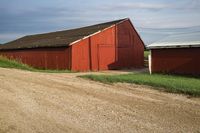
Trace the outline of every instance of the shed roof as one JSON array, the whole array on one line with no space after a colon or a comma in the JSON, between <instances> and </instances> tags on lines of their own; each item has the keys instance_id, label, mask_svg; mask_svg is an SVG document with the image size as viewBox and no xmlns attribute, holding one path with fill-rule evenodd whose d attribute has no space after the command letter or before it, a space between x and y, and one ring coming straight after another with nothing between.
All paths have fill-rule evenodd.
<instances>
[{"instance_id":1,"label":"shed roof","mask_svg":"<svg viewBox=\"0 0 200 133\"><path fill-rule=\"evenodd\" d=\"M200 32L195 32L193 33L186 33L178 34L170 36L167 37L159 41L154 43L147 46L148 49L154 49L171 48L185 48L196 47L200 47Z\"/></svg>"},{"instance_id":2,"label":"shed roof","mask_svg":"<svg viewBox=\"0 0 200 133\"><path fill-rule=\"evenodd\" d=\"M0 46L0 50L19 49L35 48L48 47L61 47L68 46L72 43L78 40L83 38L100 31L105 29L111 26L121 22L128 19L121 19L119 20L109 22L103 23L102 23L90 26L74 29L67 30L54 32L42 34L31 35L25 36L16 40L6 43L5 44Z\"/></svg>"}]
</instances>

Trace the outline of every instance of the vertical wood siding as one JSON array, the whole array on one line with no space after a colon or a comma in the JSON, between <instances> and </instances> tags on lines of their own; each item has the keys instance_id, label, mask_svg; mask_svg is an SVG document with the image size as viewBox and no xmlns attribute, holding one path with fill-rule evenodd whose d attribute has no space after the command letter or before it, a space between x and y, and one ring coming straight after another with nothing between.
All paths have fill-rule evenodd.
<instances>
[{"instance_id":1,"label":"vertical wood siding","mask_svg":"<svg viewBox=\"0 0 200 133\"><path fill-rule=\"evenodd\" d=\"M144 66L144 45L141 39L133 26L130 21L126 21L122 23L121 23L116 26L116 31L117 43L116 41L117 47L117 61L116 63L117 67L121 68L125 67L129 68L136 67L134 68L139 68Z\"/></svg>"},{"instance_id":2,"label":"vertical wood siding","mask_svg":"<svg viewBox=\"0 0 200 133\"><path fill-rule=\"evenodd\" d=\"M131 20L127 20L121 23L104 30L99 33L84 39L72 45L68 48L41 48L33 49L15 50L1 51L0 53L10 58L22 61L22 62L37 68L56 69L70 69L76 71L87 71L91 70L93 71L113 69L117 69L139 67L143 67L144 60L143 62L144 57L143 53L144 51L144 47L143 43L130 21Z\"/></svg>"},{"instance_id":3,"label":"vertical wood siding","mask_svg":"<svg viewBox=\"0 0 200 133\"><path fill-rule=\"evenodd\" d=\"M116 69L139 67L143 67L144 63L144 47L143 43L132 25L129 20L128 20L121 23L116 26L111 27L101 32L81 41L76 43L77 44L72 45L72 70L79 71L86 71L90 70L95 71L101 70Z\"/></svg>"},{"instance_id":4,"label":"vertical wood siding","mask_svg":"<svg viewBox=\"0 0 200 133\"><path fill-rule=\"evenodd\" d=\"M8 58L17 60L21 62L29 65L36 68L49 69L70 69L69 62L70 62L69 53L70 48L38 48L36 49L30 49L18 50L14 50L0 51L0 55L2 55L8 57Z\"/></svg>"},{"instance_id":5,"label":"vertical wood siding","mask_svg":"<svg viewBox=\"0 0 200 133\"><path fill-rule=\"evenodd\" d=\"M175 49L158 49L152 50L151 55L152 53L152 72L161 72L168 73L183 74L187 74L200 75L200 48L179 48Z\"/></svg>"}]
</instances>

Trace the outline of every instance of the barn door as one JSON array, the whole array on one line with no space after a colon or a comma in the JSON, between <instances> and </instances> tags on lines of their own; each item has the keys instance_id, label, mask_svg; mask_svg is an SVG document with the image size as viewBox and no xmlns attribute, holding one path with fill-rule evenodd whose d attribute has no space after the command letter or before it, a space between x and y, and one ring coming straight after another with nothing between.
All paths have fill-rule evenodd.
<instances>
[{"instance_id":1,"label":"barn door","mask_svg":"<svg viewBox=\"0 0 200 133\"><path fill-rule=\"evenodd\" d=\"M98 48L97 53L98 66L98 70L107 70L111 68L113 63L115 62L115 50L114 46L106 44L99 44L97 48Z\"/></svg>"}]
</instances>

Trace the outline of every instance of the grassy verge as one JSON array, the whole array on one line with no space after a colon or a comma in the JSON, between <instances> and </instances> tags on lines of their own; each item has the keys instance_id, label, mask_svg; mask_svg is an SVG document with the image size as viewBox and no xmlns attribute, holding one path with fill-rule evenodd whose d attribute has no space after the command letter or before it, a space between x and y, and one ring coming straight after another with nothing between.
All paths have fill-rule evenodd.
<instances>
[{"instance_id":1,"label":"grassy verge","mask_svg":"<svg viewBox=\"0 0 200 133\"><path fill-rule=\"evenodd\" d=\"M90 79L95 81L99 81L105 83L114 83L118 82L133 83L141 85L147 85L152 86L157 89L163 88L161 89L168 92L176 93L180 93L195 96L200 96L200 79L187 77L177 76L172 75L168 75L156 74L150 75L146 73L138 73L136 74L132 74L116 75L112 75L108 76L104 75L87 75L81 76L79 77Z\"/></svg>"},{"instance_id":2,"label":"grassy verge","mask_svg":"<svg viewBox=\"0 0 200 133\"><path fill-rule=\"evenodd\" d=\"M46 69L48 70L44 69L46 70L41 69L37 69L27 65L14 60L10 60L4 57L0 56L0 67L7 68L13 68L18 69L31 71L38 72L54 73L67 73L72 71L68 70L50 70Z\"/></svg>"},{"instance_id":3,"label":"grassy verge","mask_svg":"<svg viewBox=\"0 0 200 133\"><path fill-rule=\"evenodd\" d=\"M147 61L148 57L149 53L150 55L150 51L145 50L144 53L144 59L146 59Z\"/></svg>"}]
</instances>

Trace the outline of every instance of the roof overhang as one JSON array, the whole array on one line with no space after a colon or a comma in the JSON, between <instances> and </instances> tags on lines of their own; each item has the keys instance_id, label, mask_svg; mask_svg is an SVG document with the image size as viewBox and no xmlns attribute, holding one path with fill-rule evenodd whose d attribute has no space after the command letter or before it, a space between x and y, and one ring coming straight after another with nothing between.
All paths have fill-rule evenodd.
<instances>
[{"instance_id":1,"label":"roof overhang","mask_svg":"<svg viewBox=\"0 0 200 133\"><path fill-rule=\"evenodd\" d=\"M121 21L106 28L102 30L100 30L94 33L84 37L69 44L69 46L73 45L83 40L95 35L100 33L115 26L116 25L117 25L125 21L129 20L129 18L125 18L125 19Z\"/></svg>"},{"instance_id":2,"label":"roof overhang","mask_svg":"<svg viewBox=\"0 0 200 133\"><path fill-rule=\"evenodd\" d=\"M196 41L198 42L178 42L166 43L162 42L164 43L157 43L151 44L147 46L147 49L160 49L175 48L195 48L200 47L200 41Z\"/></svg>"},{"instance_id":3,"label":"roof overhang","mask_svg":"<svg viewBox=\"0 0 200 133\"><path fill-rule=\"evenodd\" d=\"M84 37L69 44L69 46L70 46L79 42L90 37L95 35L101 32L113 27L114 25L111 26L106 28L102 30L100 30L94 33Z\"/></svg>"}]
</instances>

